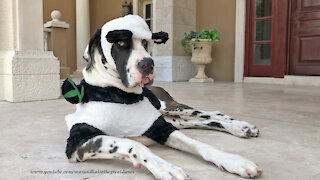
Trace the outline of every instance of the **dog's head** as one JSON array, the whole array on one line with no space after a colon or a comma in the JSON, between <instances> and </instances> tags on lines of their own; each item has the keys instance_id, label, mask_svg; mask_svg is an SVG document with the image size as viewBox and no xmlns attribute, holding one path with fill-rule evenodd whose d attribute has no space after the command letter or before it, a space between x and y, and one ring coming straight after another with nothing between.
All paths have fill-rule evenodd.
<instances>
[{"instance_id":1,"label":"dog's head","mask_svg":"<svg viewBox=\"0 0 320 180\"><path fill-rule=\"evenodd\" d=\"M164 32L155 33L151 33L147 24L141 17L134 15L130 15L113 20L107 23L93 35L83 57L89 62L86 68L86 71L90 71L93 69L102 69L107 73L116 74L119 78L125 87L130 88L140 85L141 86L148 84L152 84L154 77L153 73L154 65L151 55L154 43L160 44L161 43L165 43L168 39L168 34ZM95 56L98 52L101 56Z\"/></svg>"}]
</instances>

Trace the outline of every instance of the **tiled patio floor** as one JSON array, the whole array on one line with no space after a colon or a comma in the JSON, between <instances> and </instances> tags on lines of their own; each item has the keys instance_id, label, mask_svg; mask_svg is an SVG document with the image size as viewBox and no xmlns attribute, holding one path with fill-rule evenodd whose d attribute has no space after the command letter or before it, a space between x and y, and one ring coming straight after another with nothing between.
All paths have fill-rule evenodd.
<instances>
[{"instance_id":1,"label":"tiled patio floor","mask_svg":"<svg viewBox=\"0 0 320 180\"><path fill-rule=\"evenodd\" d=\"M211 84L164 83L155 83L165 88L179 101L200 109L209 110L217 110L230 115L237 119L244 120L257 125L261 131L260 138L242 139L225 133L206 130L183 130L184 133L198 140L205 142L222 150L239 154L259 164L264 171L260 179L281 180L290 180L299 179L303 180L320 179L320 89L312 87L302 87L250 84L217 83ZM69 164L64 153L66 140L68 133L64 120L64 115L74 111L75 107L64 100L57 100L22 103L14 103L0 102L0 179L120 179L133 179L140 180L153 179L152 175L144 168L134 169L132 164L123 161L113 160L94 160L81 163ZM168 161L180 166L195 180L228 179L243 179L238 176L222 172L212 165L194 156L158 145L154 145L150 147L152 151ZM129 174L104 174L100 173L94 174L79 173L73 172L81 170L88 171L94 170L108 171L125 169ZM61 171L53 174L31 173L38 170L47 171Z\"/></svg>"}]
</instances>

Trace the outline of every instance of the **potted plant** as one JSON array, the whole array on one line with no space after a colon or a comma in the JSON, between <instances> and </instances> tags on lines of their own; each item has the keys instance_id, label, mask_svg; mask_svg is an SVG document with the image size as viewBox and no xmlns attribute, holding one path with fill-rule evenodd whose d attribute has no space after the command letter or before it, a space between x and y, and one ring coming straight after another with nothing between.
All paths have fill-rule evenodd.
<instances>
[{"instance_id":1,"label":"potted plant","mask_svg":"<svg viewBox=\"0 0 320 180\"><path fill-rule=\"evenodd\" d=\"M212 62L211 53L212 49L212 45L214 42L219 40L219 37L218 32L215 28L210 30L203 30L199 32L191 31L187 35L187 33L184 34L184 38L181 41L182 46L185 48L186 53L188 53L192 52L192 55L191 62L197 65L198 69L198 71L197 75L193 78L188 81L191 82L211 82L215 81L213 79L208 77L205 73L205 66L210 63Z\"/></svg>"}]
</instances>

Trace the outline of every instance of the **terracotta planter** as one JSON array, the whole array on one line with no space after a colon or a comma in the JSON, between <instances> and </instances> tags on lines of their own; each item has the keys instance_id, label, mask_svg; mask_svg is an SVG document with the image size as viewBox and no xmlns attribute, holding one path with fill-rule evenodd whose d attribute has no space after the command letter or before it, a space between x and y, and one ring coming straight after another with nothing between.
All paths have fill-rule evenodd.
<instances>
[{"instance_id":1,"label":"terracotta planter","mask_svg":"<svg viewBox=\"0 0 320 180\"><path fill-rule=\"evenodd\" d=\"M214 80L213 79L208 77L205 73L205 67L206 65L211 63L212 61L211 55L212 49L212 43L210 40L206 39L199 39L199 42L195 41L195 39L193 39L189 42L191 43L192 55L191 62L197 65L198 71L197 75L193 78L188 81L191 82L214 82Z\"/></svg>"}]
</instances>

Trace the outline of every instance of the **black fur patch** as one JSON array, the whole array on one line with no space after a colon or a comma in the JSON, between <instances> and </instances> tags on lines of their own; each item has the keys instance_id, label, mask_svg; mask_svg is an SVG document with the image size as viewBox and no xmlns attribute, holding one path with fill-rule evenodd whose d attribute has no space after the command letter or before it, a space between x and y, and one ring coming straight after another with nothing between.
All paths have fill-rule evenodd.
<instances>
[{"instance_id":1,"label":"black fur patch","mask_svg":"<svg viewBox=\"0 0 320 180\"><path fill-rule=\"evenodd\" d=\"M201 113L202 112L196 111L194 111L194 113L193 111L191 115L194 116L195 116Z\"/></svg>"},{"instance_id":2,"label":"black fur patch","mask_svg":"<svg viewBox=\"0 0 320 180\"><path fill-rule=\"evenodd\" d=\"M141 40L142 45L147 52L148 50L148 41L146 39L142 39L144 40Z\"/></svg>"},{"instance_id":3,"label":"black fur patch","mask_svg":"<svg viewBox=\"0 0 320 180\"><path fill-rule=\"evenodd\" d=\"M210 119L212 117L209 115L203 115L199 117L206 119Z\"/></svg>"},{"instance_id":4,"label":"black fur patch","mask_svg":"<svg viewBox=\"0 0 320 180\"><path fill-rule=\"evenodd\" d=\"M167 139L173 131L178 130L176 127L164 120L163 116L160 116L153 124L143 135L161 144L164 144L167 140Z\"/></svg>"},{"instance_id":5,"label":"black fur patch","mask_svg":"<svg viewBox=\"0 0 320 180\"><path fill-rule=\"evenodd\" d=\"M131 54L133 48L132 33L131 31L127 30L116 30L114 31L110 31L106 36L108 42L113 43L111 50L111 54L115 62L118 73L123 84L128 87L127 71L126 69L128 60ZM122 45L118 43L119 42L123 43Z\"/></svg>"},{"instance_id":6,"label":"black fur patch","mask_svg":"<svg viewBox=\"0 0 320 180\"><path fill-rule=\"evenodd\" d=\"M107 61L102 51L101 44L101 29L98 29L93 35L91 38L89 42L87 55L90 57L88 59L84 57L84 58L88 63L86 67L86 70L88 70L92 67L95 62L94 56L94 52L96 48L98 49L99 53L101 56L102 63L105 64Z\"/></svg>"},{"instance_id":7,"label":"black fur patch","mask_svg":"<svg viewBox=\"0 0 320 180\"><path fill-rule=\"evenodd\" d=\"M86 142L92 138L99 135L107 135L95 127L94 127L85 123L78 123L80 124L76 124L71 128L69 138L67 139L66 154L69 159L71 158L73 152L74 152Z\"/></svg>"},{"instance_id":8,"label":"black fur patch","mask_svg":"<svg viewBox=\"0 0 320 180\"><path fill-rule=\"evenodd\" d=\"M220 123L216 122L211 122L207 124L209 126L219 128L224 129L224 128Z\"/></svg>"},{"instance_id":9,"label":"black fur patch","mask_svg":"<svg viewBox=\"0 0 320 180\"><path fill-rule=\"evenodd\" d=\"M171 115L172 117L177 118L182 118L178 115Z\"/></svg>"},{"instance_id":10,"label":"black fur patch","mask_svg":"<svg viewBox=\"0 0 320 180\"><path fill-rule=\"evenodd\" d=\"M113 147L115 148L109 150L109 153L113 153L117 151L118 150L118 146Z\"/></svg>"},{"instance_id":11,"label":"black fur patch","mask_svg":"<svg viewBox=\"0 0 320 180\"><path fill-rule=\"evenodd\" d=\"M81 146L82 147L78 148L77 153L80 160L83 160L83 157L85 153L94 153L98 151L101 146L102 142L102 138L99 138L94 141L92 139L88 141L89 142L85 144L87 145Z\"/></svg>"}]
</instances>

